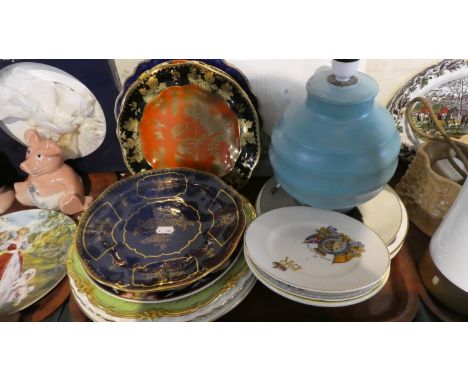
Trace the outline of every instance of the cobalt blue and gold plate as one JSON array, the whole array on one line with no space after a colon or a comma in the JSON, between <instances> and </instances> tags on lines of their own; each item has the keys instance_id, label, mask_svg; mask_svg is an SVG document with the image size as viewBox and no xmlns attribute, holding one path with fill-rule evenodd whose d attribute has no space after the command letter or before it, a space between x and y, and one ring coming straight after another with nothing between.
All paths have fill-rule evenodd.
<instances>
[{"instance_id":1,"label":"cobalt blue and gold plate","mask_svg":"<svg viewBox=\"0 0 468 382\"><path fill-rule=\"evenodd\" d=\"M122 291L135 292L168 290L189 285L222 266L233 253L242 236L246 223L241 196L217 177L208 173L190 169L179 168L175 169L151 170L120 181L109 187L85 212L79 223L76 244L80 258L91 277L100 283Z\"/></svg>"},{"instance_id":2,"label":"cobalt blue and gold plate","mask_svg":"<svg viewBox=\"0 0 468 382\"><path fill-rule=\"evenodd\" d=\"M221 70L201 62L180 60L162 63L143 73L129 88L122 102L121 111L118 118L117 131L126 165L133 174L153 169L166 168L187 167L209 172L217 175L236 188L242 187L249 179L259 159L260 153L260 125L257 112L248 95L236 81Z\"/></svg>"}]
</instances>

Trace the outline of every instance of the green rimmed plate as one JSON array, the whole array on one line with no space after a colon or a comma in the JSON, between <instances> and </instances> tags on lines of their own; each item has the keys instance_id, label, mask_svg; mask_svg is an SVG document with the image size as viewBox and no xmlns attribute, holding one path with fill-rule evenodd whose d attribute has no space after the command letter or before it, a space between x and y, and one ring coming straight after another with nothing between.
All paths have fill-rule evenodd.
<instances>
[{"instance_id":1,"label":"green rimmed plate","mask_svg":"<svg viewBox=\"0 0 468 382\"><path fill-rule=\"evenodd\" d=\"M78 257L76 250L72 244L69 249L67 261L67 270L72 282L73 292L80 298L86 298L92 306L100 310L113 317L118 317L129 320L155 320L163 318L176 320L194 313L216 302L239 285L239 283L246 283L251 280L252 276L243 255L239 257L229 271L213 284L207 288L197 293L175 301L143 304L136 302L123 300L117 297L111 296L94 285L92 281L87 274Z\"/></svg>"},{"instance_id":2,"label":"green rimmed plate","mask_svg":"<svg viewBox=\"0 0 468 382\"><path fill-rule=\"evenodd\" d=\"M128 168L133 174L155 168L180 167L191 167L214 173L236 187L242 187L249 179L259 159L260 153L260 128L258 115L249 97L237 82L221 70L197 61L174 61L158 65L140 76L129 88L123 101L117 124L117 134L121 144L123 156Z\"/></svg>"}]
</instances>

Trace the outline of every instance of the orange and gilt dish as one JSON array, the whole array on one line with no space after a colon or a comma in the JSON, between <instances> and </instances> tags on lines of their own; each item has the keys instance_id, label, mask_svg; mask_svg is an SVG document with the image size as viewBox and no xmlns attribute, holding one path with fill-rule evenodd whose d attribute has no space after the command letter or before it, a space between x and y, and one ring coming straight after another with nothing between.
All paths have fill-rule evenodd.
<instances>
[{"instance_id":1,"label":"orange and gilt dish","mask_svg":"<svg viewBox=\"0 0 468 382\"><path fill-rule=\"evenodd\" d=\"M140 123L140 136L143 155L152 168L165 168L182 167L197 168L223 177L232 170L240 152L240 144L239 123L237 117L227 102L218 94L204 90L195 85L190 84L183 86L174 86L164 89L145 106Z\"/></svg>"}]
</instances>

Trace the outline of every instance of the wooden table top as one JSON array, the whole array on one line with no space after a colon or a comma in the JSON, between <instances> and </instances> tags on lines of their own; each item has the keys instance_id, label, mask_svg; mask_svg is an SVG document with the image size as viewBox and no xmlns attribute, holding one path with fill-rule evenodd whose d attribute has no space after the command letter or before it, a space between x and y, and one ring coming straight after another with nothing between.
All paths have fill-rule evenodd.
<instances>
[{"instance_id":1,"label":"wooden table top","mask_svg":"<svg viewBox=\"0 0 468 382\"><path fill-rule=\"evenodd\" d=\"M218 320L223 321L247 322L255 321L413 321L421 308L421 300L440 320L464 320L464 318L455 314L432 299L425 290L417 271L416 262L424 252L429 242L429 238L425 237L417 228L411 225L406 241L399 253L392 261L390 277L384 288L371 299L352 306L336 308L322 308L309 306L291 301L280 296L271 291L258 282L243 302ZM53 316L53 320L70 321L89 321L69 295L70 291L67 278L63 280L53 292L29 308L9 320L37 321L45 319L54 312L60 311L59 316ZM95 197L118 179L117 174L90 174L85 182L90 194ZM254 202L261 187L267 179L263 178L253 178L242 192L248 199ZM9 212L23 208L16 204Z\"/></svg>"}]
</instances>

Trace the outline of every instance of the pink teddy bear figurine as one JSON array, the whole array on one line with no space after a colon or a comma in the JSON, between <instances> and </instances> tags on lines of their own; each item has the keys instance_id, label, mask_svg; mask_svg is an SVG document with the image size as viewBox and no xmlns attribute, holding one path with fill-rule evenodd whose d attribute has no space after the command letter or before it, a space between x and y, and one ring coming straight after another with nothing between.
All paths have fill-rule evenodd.
<instances>
[{"instance_id":1,"label":"pink teddy bear figurine","mask_svg":"<svg viewBox=\"0 0 468 382\"><path fill-rule=\"evenodd\" d=\"M84 196L84 188L81 179L74 171L71 167L64 163L63 153L61 149L54 140L41 138L35 130L30 129L25 132L25 139L28 147L25 161L20 164L20 168L28 174L26 181L15 183L14 187L16 195L16 199L22 204L26 206L36 206L43 209L57 209L66 214L71 215L82 211L88 207L94 199L89 196Z\"/></svg>"}]
</instances>

